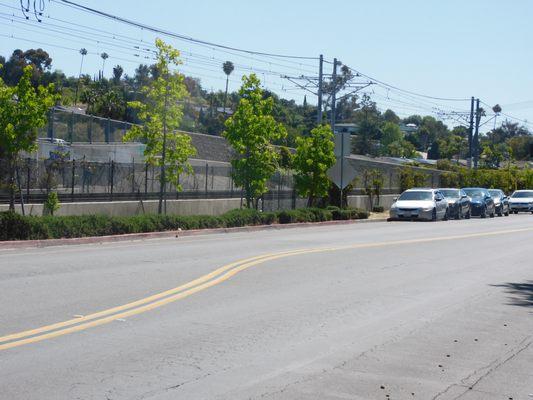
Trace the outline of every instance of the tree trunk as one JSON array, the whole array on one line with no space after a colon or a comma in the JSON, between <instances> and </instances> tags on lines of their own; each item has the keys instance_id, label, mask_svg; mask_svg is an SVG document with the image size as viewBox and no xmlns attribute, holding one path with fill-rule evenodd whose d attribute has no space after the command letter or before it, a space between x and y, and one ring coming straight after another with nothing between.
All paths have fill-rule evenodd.
<instances>
[{"instance_id":1,"label":"tree trunk","mask_svg":"<svg viewBox=\"0 0 533 400\"><path fill-rule=\"evenodd\" d=\"M225 91L223 107L224 107L224 114L226 114L226 105L228 89L229 77L229 75L227 75Z\"/></svg>"},{"instance_id":2,"label":"tree trunk","mask_svg":"<svg viewBox=\"0 0 533 400\"><path fill-rule=\"evenodd\" d=\"M8 182L9 190L9 211L15 211L15 156L9 156L8 159L8 170L9 178Z\"/></svg>"}]
</instances>

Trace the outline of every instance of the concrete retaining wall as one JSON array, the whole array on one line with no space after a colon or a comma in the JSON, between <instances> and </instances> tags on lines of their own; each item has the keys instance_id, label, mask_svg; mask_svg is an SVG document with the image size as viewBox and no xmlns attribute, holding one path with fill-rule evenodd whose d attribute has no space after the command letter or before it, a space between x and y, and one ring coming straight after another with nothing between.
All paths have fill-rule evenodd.
<instances>
[{"instance_id":1,"label":"concrete retaining wall","mask_svg":"<svg viewBox=\"0 0 533 400\"><path fill-rule=\"evenodd\" d=\"M354 207L361 208L366 210L370 209L368 196L356 195L358 196L348 196L347 202L349 206ZM392 200L400 195L395 194L393 195L380 195L380 201L379 205L383 206L385 210L389 210L394 201Z\"/></svg>"},{"instance_id":2,"label":"concrete retaining wall","mask_svg":"<svg viewBox=\"0 0 533 400\"><path fill-rule=\"evenodd\" d=\"M55 215L61 216L74 215L100 214L112 216L128 216L142 214L152 214L157 213L158 205L158 200L147 200L143 201L86 202L72 203L62 203L60 208ZM240 198L235 198L231 199L206 199L184 200L167 200L166 205L167 214L180 215L220 215L230 210L240 207ZM42 215L43 208L43 204L26 204L25 209L27 215ZM8 211L8 205L0 205L0 211ZM16 211L20 213L20 205L16 205Z\"/></svg>"},{"instance_id":3,"label":"concrete retaining wall","mask_svg":"<svg viewBox=\"0 0 533 400\"><path fill-rule=\"evenodd\" d=\"M62 203L60 208L55 214L59 216L99 214L113 216L128 216L142 214L157 214L158 200L146 200L144 201L83 202L69 203ZM220 215L226 212L241 207L241 198L232 198L230 199L204 199L182 200L167 200L166 207L167 214L178 215ZM369 210L368 196L348 196L348 205ZM25 204L26 215L42 215L43 209L43 204ZM381 195L380 203L385 209L389 209L394 199L398 195ZM264 211L274 211L278 209L277 201L265 202ZM278 206L282 209L290 209L292 200L282 200ZM296 208L306 207L306 199L297 198ZM0 211L8 211L8 204L0 204ZM20 205L16 204L16 212L21 212Z\"/></svg>"}]
</instances>

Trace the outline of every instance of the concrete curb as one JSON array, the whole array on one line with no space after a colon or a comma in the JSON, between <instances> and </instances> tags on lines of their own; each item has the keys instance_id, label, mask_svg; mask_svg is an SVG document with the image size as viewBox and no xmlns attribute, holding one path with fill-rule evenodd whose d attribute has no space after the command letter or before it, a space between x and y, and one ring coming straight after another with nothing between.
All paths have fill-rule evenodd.
<instances>
[{"instance_id":1,"label":"concrete curb","mask_svg":"<svg viewBox=\"0 0 533 400\"><path fill-rule=\"evenodd\" d=\"M250 232L299 228L356 224L379 222L386 222L386 219L378 219L343 220L335 221L329 221L310 223L300 223L282 224L262 225L227 228L202 229L194 230L153 232L90 237L55 239L35 240L0 241L0 250L8 250L24 248L36 248L57 246L120 242L142 240L158 239L163 238L196 236L229 233Z\"/></svg>"}]
</instances>

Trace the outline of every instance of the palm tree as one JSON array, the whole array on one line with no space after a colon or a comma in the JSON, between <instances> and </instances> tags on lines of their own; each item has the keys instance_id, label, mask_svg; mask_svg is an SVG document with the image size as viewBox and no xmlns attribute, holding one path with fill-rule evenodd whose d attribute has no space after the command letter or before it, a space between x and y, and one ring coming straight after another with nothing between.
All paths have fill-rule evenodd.
<instances>
[{"instance_id":1,"label":"palm tree","mask_svg":"<svg viewBox=\"0 0 533 400\"><path fill-rule=\"evenodd\" d=\"M102 52L104 53L101 53L101 58L103 59L102 72L102 76L103 78L105 68L105 64L106 60L109 56L106 52Z\"/></svg>"},{"instance_id":2,"label":"palm tree","mask_svg":"<svg viewBox=\"0 0 533 400\"><path fill-rule=\"evenodd\" d=\"M224 99L223 108L224 106L224 113L226 113L226 104L228 89L229 78L230 74L234 71L234 64L230 61L225 61L222 66L223 70L227 77L226 81L226 85Z\"/></svg>"},{"instance_id":3,"label":"palm tree","mask_svg":"<svg viewBox=\"0 0 533 400\"><path fill-rule=\"evenodd\" d=\"M86 49L85 48L81 48L79 51L79 52L81 55L81 61L79 74L78 81L76 89L75 98L75 105L77 105L78 96L80 80L81 78L83 64L84 58L87 54L88 53Z\"/></svg>"},{"instance_id":4,"label":"palm tree","mask_svg":"<svg viewBox=\"0 0 533 400\"><path fill-rule=\"evenodd\" d=\"M495 115L494 118L494 129L496 129L496 122L497 118L501 112L502 110L501 106L498 104L496 104L496 105L492 107L492 109Z\"/></svg>"}]
</instances>

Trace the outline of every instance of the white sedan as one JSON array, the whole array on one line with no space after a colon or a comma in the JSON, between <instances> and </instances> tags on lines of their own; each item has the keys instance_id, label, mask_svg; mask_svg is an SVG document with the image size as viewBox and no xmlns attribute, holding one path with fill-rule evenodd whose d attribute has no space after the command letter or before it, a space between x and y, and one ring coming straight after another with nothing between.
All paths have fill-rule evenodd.
<instances>
[{"instance_id":1,"label":"white sedan","mask_svg":"<svg viewBox=\"0 0 533 400\"><path fill-rule=\"evenodd\" d=\"M526 212L531 211L533 214L533 190L518 190L513 193L509 199L509 207L510 211L516 214L520 211L524 211Z\"/></svg>"},{"instance_id":2,"label":"white sedan","mask_svg":"<svg viewBox=\"0 0 533 400\"><path fill-rule=\"evenodd\" d=\"M439 190L431 189L409 189L401 194L392 206L390 210L390 220L426 220L435 221L439 219L445 220L448 219L448 205L443 195Z\"/></svg>"}]
</instances>

